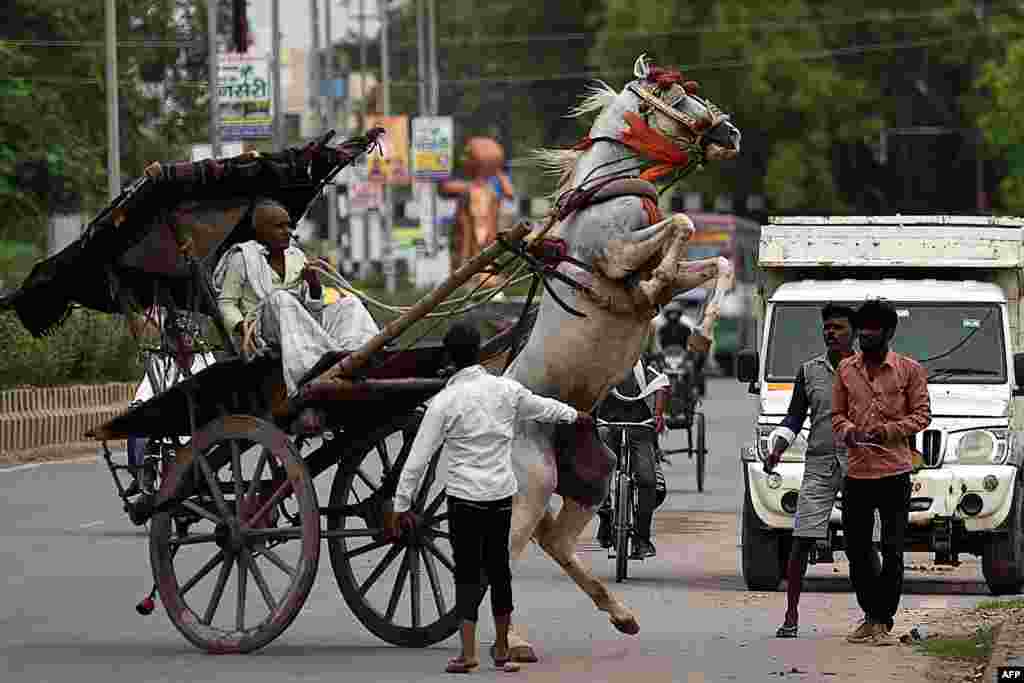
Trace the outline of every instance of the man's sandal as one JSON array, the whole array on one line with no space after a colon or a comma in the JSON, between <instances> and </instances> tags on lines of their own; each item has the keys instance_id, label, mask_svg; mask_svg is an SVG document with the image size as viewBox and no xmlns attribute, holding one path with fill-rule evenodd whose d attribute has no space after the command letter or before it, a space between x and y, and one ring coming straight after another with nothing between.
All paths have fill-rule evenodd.
<instances>
[{"instance_id":1,"label":"man's sandal","mask_svg":"<svg viewBox=\"0 0 1024 683\"><path fill-rule=\"evenodd\" d=\"M791 625L784 624L776 631L776 637L781 638L796 638L798 633L798 625L795 624Z\"/></svg>"},{"instance_id":2,"label":"man's sandal","mask_svg":"<svg viewBox=\"0 0 1024 683\"><path fill-rule=\"evenodd\" d=\"M494 657L493 662L495 670L501 671L507 673L515 673L521 670L520 664L511 660L511 658L507 656L503 658Z\"/></svg>"},{"instance_id":3,"label":"man's sandal","mask_svg":"<svg viewBox=\"0 0 1024 683\"><path fill-rule=\"evenodd\" d=\"M479 667L479 662L467 662L462 655L449 659L445 672L455 674L469 674Z\"/></svg>"}]
</instances>

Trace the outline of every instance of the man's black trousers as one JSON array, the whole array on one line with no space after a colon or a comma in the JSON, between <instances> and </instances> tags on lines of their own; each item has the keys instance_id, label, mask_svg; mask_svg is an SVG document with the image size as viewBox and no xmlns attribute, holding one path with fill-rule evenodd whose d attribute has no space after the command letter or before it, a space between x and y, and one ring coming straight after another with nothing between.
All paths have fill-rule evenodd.
<instances>
[{"instance_id":1,"label":"man's black trousers","mask_svg":"<svg viewBox=\"0 0 1024 683\"><path fill-rule=\"evenodd\" d=\"M890 629L901 598L904 568L903 561L904 540L908 518L911 489L910 473L874 479L845 478L842 502L842 522L852 582L858 602L866 617L877 623L886 624ZM875 508L879 511L881 526L882 565L880 574L876 574L872 556L874 552L872 538Z\"/></svg>"}]
</instances>

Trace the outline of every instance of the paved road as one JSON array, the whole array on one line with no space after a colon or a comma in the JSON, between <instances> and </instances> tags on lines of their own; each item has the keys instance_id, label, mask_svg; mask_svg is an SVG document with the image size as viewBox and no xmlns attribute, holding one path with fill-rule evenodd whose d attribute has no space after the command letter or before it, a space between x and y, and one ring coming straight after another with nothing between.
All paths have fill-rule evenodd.
<instances>
[{"instance_id":1,"label":"paved road","mask_svg":"<svg viewBox=\"0 0 1024 683\"><path fill-rule=\"evenodd\" d=\"M106 471L94 462L46 465L0 472L0 575L7 577L0 599L0 678L4 683L73 682L206 681L258 683L293 681L418 681L451 679L438 673L457 646L454 638L426 650L404 650L382 644L358 623L341 600L324 552L316 585L300 616L282 637L255 655L218 657L198 653L177 633L160 608L149 617L136 616L133 606L150 586L147 540L121 514ZM693 465L680 455L666 472L671 496L659 515L658 558L632 566L632 581L614 588L641 618L640 637L621 637L549 560L532 548L515 583L518 609L543 660L520 675L535 680L635 680L638 672L655 681L768 680L768 674L803 657L801 667L827 671L809 653L838 642L856 613L840 566L818 565L804 604L807 639L781 644L772 637L784 604L782 593L748 593L738 576L735 513L741 488L737 448L748 438L753 402L735 380L712 380L707 403L710 456L706 493L697 495ZM973 567L960 577L928 582L911 579L905 605L911 609L968 605L986 596ZM598 575L609 581L614 567L601 552L583 550ZM487 643L493 633L485 622L481 638ZM503 675L482 671L476 676L495 680Z\"/></svg>"}]
</instances>

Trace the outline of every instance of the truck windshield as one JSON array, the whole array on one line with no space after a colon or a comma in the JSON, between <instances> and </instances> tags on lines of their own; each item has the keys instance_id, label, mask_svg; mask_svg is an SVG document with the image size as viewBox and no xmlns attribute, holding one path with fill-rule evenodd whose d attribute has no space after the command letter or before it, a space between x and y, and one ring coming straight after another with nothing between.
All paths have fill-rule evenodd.
<instances>
[{"instance_id":1,"label":"truck windshield","mask_svg":"<svg viewBox=\"0 0 1024 683\"><path fill-rule=\"evenodd\" d=\"M930 383L1006 383L1006 354L1003 339L1003 324L1000 307L996 304L971 304L893 303L901 317L891 349L918 360L928 370ZM783 304L775 304L767 353L767 381L785 382L793 380L801 363L825 351L821 333L820 304Z\"/></svg>"}]
</instances>

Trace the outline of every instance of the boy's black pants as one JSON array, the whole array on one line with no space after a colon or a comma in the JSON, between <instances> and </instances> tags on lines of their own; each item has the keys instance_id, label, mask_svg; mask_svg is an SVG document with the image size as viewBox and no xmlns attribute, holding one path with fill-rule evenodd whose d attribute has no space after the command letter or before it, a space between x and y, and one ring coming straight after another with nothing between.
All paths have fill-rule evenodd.
<instances>
[{"instance_id":1,"label":"boy's black pants","mask_svg":"<svg viewBox=\"0 0 1024 683\"><path fill-rule=\"evenodd\" d=\"M449 526L455 566L456 598L456 610L462 619L474 622L478 621L478 609L483 597L481 586L482 576L486 575L490 589L492 613L497 616L505 616L513 612L509 544L513 497L487 502L465 500L448 495Z\"/></svg>"}]
</instances>

